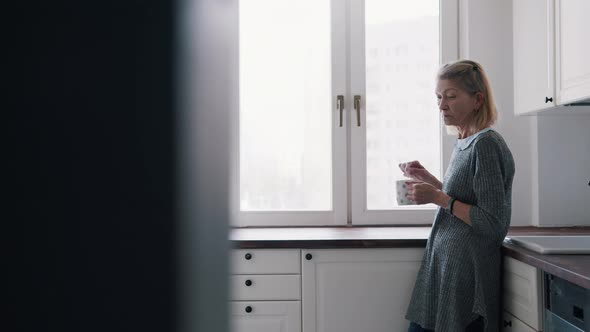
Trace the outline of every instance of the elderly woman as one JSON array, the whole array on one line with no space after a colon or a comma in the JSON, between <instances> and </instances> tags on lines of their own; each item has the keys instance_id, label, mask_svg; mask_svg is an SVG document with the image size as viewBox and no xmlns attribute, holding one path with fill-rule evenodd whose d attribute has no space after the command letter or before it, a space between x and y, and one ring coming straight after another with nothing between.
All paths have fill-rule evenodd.
<instances>
[{"instance_id":1,"label":"elderly woman","mask_svg":"<svg viewBox=\"0 0 590 332\"><path fill-rule=\"evenodd\" d=\"M406 317L411 323L408 331L456 332L461 331L498 331L500 305L499 300L501 246L510 224L511 210L511 190L515 168L512 155L502 136L489 127L495 122L497 115L493 102L491 90L483 68L476 62L463 60L445 65L439 70L436 92L440 111L446 125L456 128L458 135L449 167L441 183L416 160L399 165L405 175L415 180L410 182L407 198L418 204L434 203L439 206L417 278Z\"/></svg>"}]
</instances>

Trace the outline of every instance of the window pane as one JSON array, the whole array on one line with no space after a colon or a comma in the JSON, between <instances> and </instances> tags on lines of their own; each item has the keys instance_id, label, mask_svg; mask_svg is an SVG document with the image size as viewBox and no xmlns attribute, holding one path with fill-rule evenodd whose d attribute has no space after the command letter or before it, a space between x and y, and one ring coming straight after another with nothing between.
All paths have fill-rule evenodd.
<instances>
[{"instance_id":1,"label":"window pane","mask_svg":"<svg viewBox=\"0 0 590 332\"><path fill-rule=\"evenodd\" d=\"M330 5L329 0L241 0L239 9L240 67L240 205L242 211L324 211L332 209L332 159L331 98Z\"/></svg>"},{"instance_id":2,"label":"window pane","mask_svg":"<svg viewBox=\"0 0 590 332\"><path fill-rule=\"evenodd\" d=\"M439 4L437 0L420 1L394 0L365 0L365 34L367 134L366 138L367 188L367 208L373 210L417 208L415 206L401 207L396 204L395 181L404 178L398 167L399 163L412 160L419 160L429 171L440 179L441 171L441 140L438 110L434 93L436 72L439 66Z\"/></svg>"}]
</instances>

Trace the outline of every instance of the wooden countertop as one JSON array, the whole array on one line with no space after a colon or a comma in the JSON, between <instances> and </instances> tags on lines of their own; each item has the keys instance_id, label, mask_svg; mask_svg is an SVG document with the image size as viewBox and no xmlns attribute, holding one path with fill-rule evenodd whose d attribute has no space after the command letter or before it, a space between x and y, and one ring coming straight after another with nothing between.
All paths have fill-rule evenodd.
<instances>
[{"instance_id":1,"label":"wooden countertop","mask_svg":"<svg viewBox=\"0 0 590 332\"><path fill-rule=\"evenodd\" d=\"M393 247L424 247L430 234L430 227L294 227L290 228L251 228L231 229L230 238L236 248L360 248Z\"/></svg>"},{"instance_id":2,"label":"wooden countertop","mask_svg":"<svg viewBox=\"0 0 590 332\"><path fill-rule=\"evenodd\" d=\"M540 254L505 241L502 250L505 255L509 256L554 275L569 281L586 289L590 289L590 255L568 255ZM560 228L545 228L524 227L511 229L508 235L590 235L590 227Z\"/></svg>"},{"instance_id":3,"label":"wooden countertop","mask_svg":"<svg viewBox=\"0 0 590 332\"><path fill-rule=\"evenodd\" d=\"M413 247L425 247L430 231L430 226L407 227L396 226L394 227L288 227L266 228L238 228L230 230L230 240L234 248L244 249L265 248L380 248ZM590 255L545 255L505 242L502 250L504 254L536 267L585 288L590 289ZM514 227L509 230L509 235L590 235L590 227L557 228Z\"/></svg>"}]
</instances>

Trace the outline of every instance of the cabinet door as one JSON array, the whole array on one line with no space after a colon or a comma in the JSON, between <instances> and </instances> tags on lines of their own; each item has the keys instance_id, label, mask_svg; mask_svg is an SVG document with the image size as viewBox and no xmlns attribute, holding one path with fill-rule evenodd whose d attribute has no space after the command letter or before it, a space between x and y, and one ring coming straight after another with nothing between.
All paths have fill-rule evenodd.
<instances>
[{"instance_id":1,"label":"cabinet door","mask_svg":"<svg viewBox=\"0 0 590 332\"><path fill-rule=\"evenodd\" d=\"M540 270L510 257L505 257L503 267L503 302L505 310L535 329L542 330L542 276Z\"/></svg>"},{"instance_id":2,"label":"cabinet door","mask_svg":"<svg viewBox=\"0 0 590 332\"><path fill-rule=\"evenodd\" d=\"M524 323L509 313L504 310L502 317L502 327L501 331L506 332L537 332L535 330Z\"/></svg>"},{"instance_id":3,"label":"cabinet door","mask_svg":"<svg viewBox=\"0 0 590 332\"><path fill-rule=\"evenodd\" d=\"M518 115L555 106L554 85L554 46L553 37L554 31L553 8L553 0L521 0L513 2L513 41L514 63L514 112Z\"/></svg>"},{"instance_id":4,"label":"cabinet door","mask_svg":"<svg viewBox=\"0 0 590 332\"><path fill-rule=\"evenodd\" d=\"M301 301L265 301L261 302L251 301L237 301L231 303L231 332L301 332Z\"/></svg>"},{"instance_id":5,"label":"cabinet door","mask_svg":"<svg viewBox=\"0 0 590 332\"><path fill-rule=\"evenodd\" d=\"M422 258L424 249L420 248L401 248L397 249L366 249L302 250L302 296L303 327L305 332L387 332L407 330L409 323L404 318Z\"/></svg>"},{"instance_id":6,"label":"cabinet door","mask_svg":"<svg viewBox=\"0 0 590 332\"><path fill-rule=\"evenodd\" d=\"M556 0L556 46L557 66L556 70L557 78L557 100L558 104L565 104L590 99L590 57L590 44L588 41L590 29L588 27L588 14L590 11L590 1L586 0Z\"/></svg>"}]
</instances>

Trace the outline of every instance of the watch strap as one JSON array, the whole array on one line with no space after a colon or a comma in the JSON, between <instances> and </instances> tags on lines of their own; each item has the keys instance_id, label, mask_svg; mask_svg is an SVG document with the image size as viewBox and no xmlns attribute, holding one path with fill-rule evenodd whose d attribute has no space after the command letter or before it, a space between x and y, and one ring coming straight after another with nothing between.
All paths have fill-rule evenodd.
<instances>
[{"instance_id":1,"label":"watch strap","mask_svg":"<svg viewBox=\"0 0 590 332\"><path fill-rule=\"evenodd\" d=\"M447 209L452 215L453 213L453 207L456 200L456 198L451 197L448 202Z\"/></svg>"}]
</instances>

